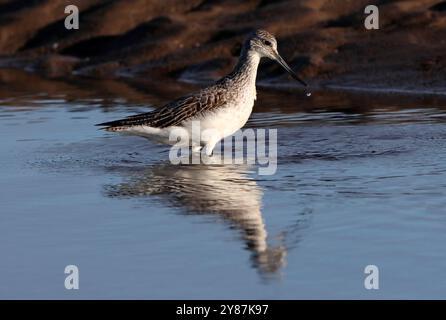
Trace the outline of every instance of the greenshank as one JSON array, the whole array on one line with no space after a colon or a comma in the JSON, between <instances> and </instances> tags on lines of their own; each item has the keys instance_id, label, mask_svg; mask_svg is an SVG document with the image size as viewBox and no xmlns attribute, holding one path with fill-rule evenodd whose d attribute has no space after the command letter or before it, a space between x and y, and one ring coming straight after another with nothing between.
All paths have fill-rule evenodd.
<instances>
[{"instance_id":1,"label":"greenshank","mask_svg":"<svg viewBox=\"0 0 446 320\"><path fill-rule=\"evenodd\" d=\"M232 72L212 85L192 94L177 99L159 108L149 112L128 117L123 119L97 124L109 131L141 136L171 145L177 144L179 140L186 141L193 151L198 151L203 148L208 156L212 155L215 145L221 140L233 134L245 125L251 114L256 96L256 79L258 66L261 58L269 58L279 63L292 77L303 85L308 86L289 66L279 54L277 48L277 41L272 34L264 30L257 30L248 36L243 45L238 63ZM199 126L199 138L193 138L193 128L194 124ZM172 139L173 132L183 132L183 136Z\"/></svg>"}]
</instances>

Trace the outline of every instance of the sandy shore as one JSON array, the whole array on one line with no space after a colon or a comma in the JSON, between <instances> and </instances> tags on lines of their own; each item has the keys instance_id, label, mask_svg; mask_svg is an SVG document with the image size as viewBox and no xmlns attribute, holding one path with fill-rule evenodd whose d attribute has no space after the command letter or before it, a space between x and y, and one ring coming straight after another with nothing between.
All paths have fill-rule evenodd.
<instances>
[{"instance_id":1,"label":"sandy shore","mask_svg":"<svg viewBox=\"0 0 446 320\"><path fill-rule=\"evenodd\" d=\"M80 30L65 30L64 24L66 0L39 1L22 1L0 0L0 67L16 68L38 73L47 78L91 77L112 79L123 78L157 79L165 77L186 82L208 82L229 72L236 61L243 38L254 28L262 27L276 34L279 40L279 49L292 66L313 86L326 86L339 89L361 88L379 93L385 91L424 93L443 93L446 86L445 68L446 30L446 1L425 0L375 1L380 10L380 30L368 30L364 29L364 8L370 1L321 0L279 1L260 0L250 1L217 0L183 1L154 1L132 0L127 1L89 0L77 1L80 12ZM265 62L259 73L259 81L264 86L288 86L291 80L273 63Z\"/></svg>"}]
</instances>

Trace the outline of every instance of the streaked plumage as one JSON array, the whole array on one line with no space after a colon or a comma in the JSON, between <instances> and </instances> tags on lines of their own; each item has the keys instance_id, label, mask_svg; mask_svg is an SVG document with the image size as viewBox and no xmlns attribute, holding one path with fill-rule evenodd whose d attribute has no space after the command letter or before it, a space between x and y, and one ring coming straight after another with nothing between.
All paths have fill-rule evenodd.
<instances>
[{"instance_id":1,"label":"streaked plumage","mask_svg":"<svg viewBox=\"0 0 446 320\"><path fill-rule=\"evenodd\" d=\"M255 84L258 66L261 58L266 57L276 60L296 79L304 84L282 59L277 51L277 42L273 35L263 30L257 30L248 37L243 46L239 61L233 72L218 81L214 84L195 93L182 97L171 102L162 107L149 112L114 121L98 124L100 126L105 126L107 131L119 132L147 137L168 144L175 144L178 140L170 141L171 132L177 129L185 129L185 133L191 138L191 126L194 121L199 122L201 132L208 130L211 134L200 136L199 141L191 140L191 146L195 151L205 147L206 154L211 155L216 144L223 138L232 134L245 125L251 113L256 97L256 89Z\"/></svg>"}]
</instances>

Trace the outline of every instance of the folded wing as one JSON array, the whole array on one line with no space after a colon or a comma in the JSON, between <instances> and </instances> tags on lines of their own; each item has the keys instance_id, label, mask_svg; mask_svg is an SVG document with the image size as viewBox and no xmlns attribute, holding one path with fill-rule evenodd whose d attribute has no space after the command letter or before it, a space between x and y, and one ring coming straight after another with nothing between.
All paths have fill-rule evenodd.
<instances>
[{"instance_id":1,"label":"folded wing","mask_svg":"<svg viewBox=\"0 0 446 320\"><path fill-rule=\"evenodd\" d=\"M202 92L199 94L182 97L169 103L162 107L149 112L127 117L123 119L97 124L97 126L103 126L106 131L121 131L134 126L148 126L156 128L166 128L166 127L179 125L186 120L198 116L204 112L220 107L225 102L222 96L218 91L211 94L207 92Z\"/></svg>"}]
</instances>

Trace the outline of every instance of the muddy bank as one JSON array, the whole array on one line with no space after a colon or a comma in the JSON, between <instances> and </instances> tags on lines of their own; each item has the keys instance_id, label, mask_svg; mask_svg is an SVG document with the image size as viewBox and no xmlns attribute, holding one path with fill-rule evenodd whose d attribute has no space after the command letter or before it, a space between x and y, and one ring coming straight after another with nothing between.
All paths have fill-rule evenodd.
<instances>
[{"instance_id":1,"label":"muddy bank","mask_svg":"<svg viewBox=\"0 0 446 320\"><path fill-rule=\"evenodd\" d=\"M98 79L74 76L61 78L50 78L38 74L15 69L0 69L0 102L10 106L21 105L29 105L32 109L34 105L29 100L38 98L43 101L58 98L68 101L79 101L91 104L93 109L99 107L105 112L116 111L116 108L125 109L132 105L128 110L120 110L129 113L142 112L149 108L162 105L177 97L199 89L200 85L179 81L174 78L168 78L160 82L150 78L136 77L112 79ZM282 113L291 114L298 112L322 113L327 112L341 112L347 114L366 114L376 112L413 110L421 108L431 108L441 110L446 110L446 95L429 95L398 93L384 93L368 92L360 90L342 90L327 88L314 88L312 97L307 97L303 91L297 91L289 86L275 87L271 88L260 83L254 112L265 112L278 111Z\"/></svg>"},{"instance_id":2,"label":"muddy bank","mask_svg":"<svg viewBox=\"0 0 446 320\"><path fill-rule=\"evenodd\" d=\"M425 0L375 1L380 10L380 30L369 31L364 28L364 9L371 1L319 0L285 1L257 0L253 1L211 0L182 1L178 0L158 1L131 0L127 1L101 0L81 0L75 2L80 10L80 30L68 30L64 28L66 0L31 1L1 0L0 5L0 67L17 68L41 74L47 78L64 78L87 77L113 79L122 78L157 79L161 77L188 82L208 82L229 72L235 64L242 40L253 28L262 27L276 34L279 39L279 49L293 67L314 86L330 86L337 88L387 89L436 93L442 93L446 87L445 67L446 29L446 1ZM259 73L259 82L264 86L279 86L288 84L291 80L272 62L264 62Z\"/></svg>"}]
</instances>

